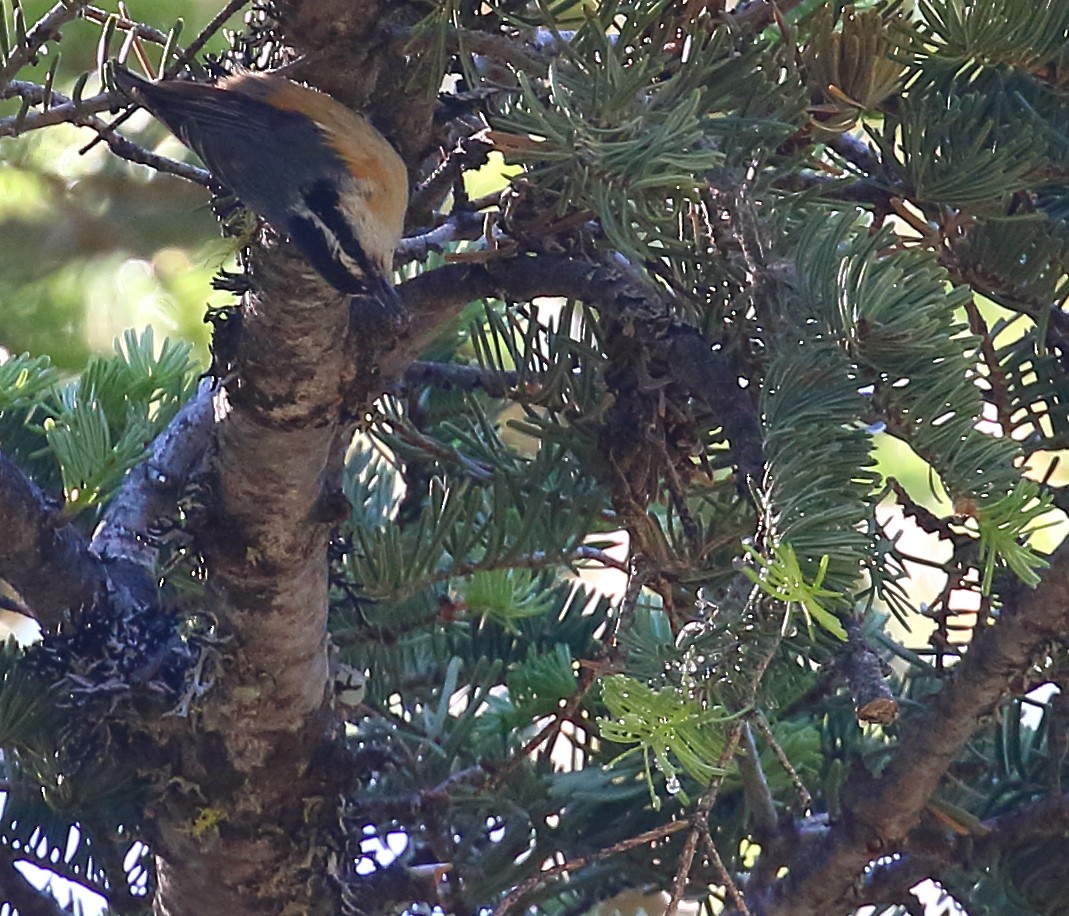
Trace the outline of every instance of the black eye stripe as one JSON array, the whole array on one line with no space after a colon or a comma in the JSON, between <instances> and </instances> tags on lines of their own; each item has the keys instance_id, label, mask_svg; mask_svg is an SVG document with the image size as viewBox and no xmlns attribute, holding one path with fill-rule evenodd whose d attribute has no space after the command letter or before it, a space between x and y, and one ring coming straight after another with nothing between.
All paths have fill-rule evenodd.
<instances>
[{"instance_id":1,"label":"black eye stripe","mask_svg":"<svg viewBox=\"0 0 1069 916\"><path fill-rule=\"evenodd\" d=\"M294 214L286 220L285 230L293 242L316 271L333 286L341 292L349 294L364 293L367 287L367 281L355 275L340 259L337 246L331 245L331 237L324 231L324 227L318 216L310 214L306 215Z\"/></svg>"},{"instance_id":2,"label":"black eye stripe","mask_svg":"<svg viewBox=\"0 0 1069 916\"><path fill-rule=\"evenodd\" d=\"M315 183L304 192L304 200L310 212L319 219L329 232L333 234L342 251L357 264L366 275L373 276L378 273L371 265L352 228L341 209L337 187L330 181L324 180Z\"/></svg>"}]
</instances>

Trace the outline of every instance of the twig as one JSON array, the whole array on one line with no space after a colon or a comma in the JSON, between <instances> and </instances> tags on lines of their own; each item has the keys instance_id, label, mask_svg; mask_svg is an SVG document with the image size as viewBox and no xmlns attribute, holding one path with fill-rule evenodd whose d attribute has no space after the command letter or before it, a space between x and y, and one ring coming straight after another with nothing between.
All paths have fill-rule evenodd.
<instances>
[{"instance_id":1,"label":"twig","mask_svg":"<svg viewBox=\"0 0 1069 916\"><path fill-rule=\"evenodd\" d=\"M228 19L249 2L249 0L230 0L209 22L198 34L190 44L177 56L173 65L167 66L164 72L164 76L173 76L180 68L193 59Z\"/></svg>"},{"instance_id":2,"label":"twig","mask_svg":"<svg viewBox=\"0 0 1069 916\"><path fill-rule=\"evenodd\" d=\"M797 793L800 807L803 814L809 812L813 806L812 797L792 763L775 737L765 716L759 711L755 711L751 717L762 737L772 750L778 761L790 779Z\"/></svg>"},{"instance_id":3,"label":"twig","mask_svg":"<svg viewBox=\"0 0 1069 916\"><path fill-rule=\"evenodd\" d=\"M113 103L109 94L101 94L88 99L75 101L52 89L51 96L54 103L47 110L31 113L21 118L14 116L0 119L0 136L15 136L34 130L61 123L66 123L94 130L116 155L123 159L152 167L158 171L172 174L208 188L217 187L211 175L204 169L154 153L117 133L93 113L109 109ZM0 98L20 97L32 104L42 104L46 94L45 86L21 81L13 81L0 90Z\"/></svg>"},{"instance_id":4,"label":"twig","mask_svg":"<svg viewBox=\"0 0 1069 916\"><path fill-rule=\"evenodd\" d=\"M134 31L136 37L161 45L165 45L168 38L167 33L153 27L124 16L120 16L115 19L115 28L120 31ZM86 6L82 12L83 18L101 26L114 14L93 6Z\"/></svg>"},{"instance_id":5,"label":"twig","mask_svg":"<svg viewBox=\"0 0 1069 916\"><path fill-rule=\"evenodd\" d=\"M572 555L572 560L592 560L607 568L627 573L631 570L628 564L613 557L605 551L586 545L580 545L573 550Z\"/></svg>"},{"instance_id":6,"label":"twig","mask_svg":"<svg viewBox=\"0 0 1069 916\"><path fill-rule=\"evenodd\" d=\"M460 139L456 145L428 178L424 180L413 196L409 206L409 218L418 221L426 220L445 198L449 192L457 187L457 182L464 171L479 168L487 163L490 153L495 146L480 132Z\"/></svg>"},{"instance_id":7,"label":"twig","mask_svg":"<svg viewBox=\"0 0 1069 916\"><path fill-rule=\"evenodd\" d=\"M674 879L670 899L665 911L665 916L674 916L683 897L689 877L701 832L701 826L696 824L687 836L679 858L679 864Z\"/></svg>"},{"instance_id":8,"label":"twig","mask_svg":"<svg viewBox=\"0 0 1069 916\"><path fill-rule=\"evenodd\" d=\"M729 771L728 765L734 756L742 735L744 722L740 719L736 723L717 761L717 768L721 771L711 782L709 787L699 802L692 820L692 830L687 839L674 880L672 894L664 916L674 916L682 899L690 872L699 837L702 830L708 831L708 819Z\"/></svg>"},{"instance_id":9,"label":"twig","mask_svg":"<svg viewBox=\"0 0 1069 916\"><path fill-rule=\"evenodd\" d=\"M485 230L485 215L469 210L458 210L439 226L424 233L404 238L401 242L395 254L395 267L414 261L424 261L432 253L442 253L447 245L460 241L473 241L482 237Z\"/></svg>"},{"instance_id":10,"label":"twig","mask_svg":"<svg viewBox=\"0 0 1069 916\"><path fill-rule=\"evenodd\" d=\"M60 123L70 123L77 115L90 115L110 109L113 103L111 96L105 93L81 100L77 103L53 89L50 95L54 103L45 111L27 113L21 120L18 116L0 117L0 136L14 136L36 129ZM39 84L15 80L0 88L0 99L18 97L28 101L32 105L42 104L45 96L45 87Z\"/></svg>"},{"instance_id":11,"label":"twig","mask_svg":"<svg viewBox=\"0 0 1069 916\"><path fill-rule=\"evenodd\" d=\"M750 912L743 896L729 871L726 867L712 837L707 825L701 828L701 837L722 881L734 905L742 916L750 916Z\"/></svg>"},{"instance_id":12,"label":"twig","mask_svg":"<svg viewBox=\"0 0 1069 916\"><path fill-rule=\"evenodd\" d=\"M744 796L751 814L755 838L763 845L767 839L775 833L778 822L774 803L767 779L761 766L759 754L749 722L744 724L742 735L745 753L739 757L739 767L743 788Z\"/></svg>"},{"instance_id":13,"label":"twig","mask_svg":"<svg viewBox=\"0 0 1069 916\"><path fill-rule=\"evenodd\" d=\"M394 437L405 444L422 451L445 464L458 466L462 471L474 479L481 481L488 481L494 478L490 466L467 456L454 447L450 447L410 427L402 426L391 431Z\"/></svg>"},{"instance_id":14,"label":"twig","mask_svg":"<svg viewBox=\"0 0 1069 916\"><path fill-rule=\"evenodd\" d=\"M96 130L102 139L106 142L113 153L126 160L151 167L160 172L169 173L197 184L210 190L218 190L219 185L209 171L196 166L153 153L111 129L99 119L78 119L73 123Z\"/></svg>"},{"instance_id":15,"label":"twig","mask_svg":"<svg viewBox=\"0 0 1069 916\"><path fill-rule=\"evenodd\" d=\"M462 29L453 29L447 34L454 39L456 48L460 51L478 54L509 65L521 72L527 73L533 78L540 75L545 75L549 66L549 59L543 54L524 46L517 38L491 32Z\"/></svg>"},{"instance_id":16,"label":"twig","mask_svg":"<svg viewBox=\"0 0 1069 916\"><path fill-rule=\"evenodd\" d=\"M480 389L495 397L505 397L517 387L519 375L516 371L499 371L478 366L469 366L434 362L416 361L409 366L399 387L402 391L413 388L434 387L449 390L470 391Z\"/></svg>"},{"instance_id":17,"label":"twig","mask_svg":"<svg viewBox=\"0 0 1069 916\"><path fill-rule=\"evenodd\" d=\"M1006 375L995 347L990 330L977 304L975 296L970 296L964 304L964 308L969 321L970 330L979 337L979 349L983 362L987 369L987 375L984 380L990 388L989 396L996 409L999 423L1002 429L1002 435L1008 436L1021 424L1015 424L1013 420L1014 404L1007 388Z\"/></svg>"},{"instance_id":18,"label":"twig","mask_svg":"<svg viewBox=\"0 0 1069 916\"><path fill-rule=\"evenodd\" d=\"M0 84L7 82L9 78L35 59L38 52L47 42L57 38L63 25L77 17L87 0L63 0L55 5L41 17L27 33L25 41L15 43L4 67L0 69ZM16 10L20 9L16 3Z\"/></svg>"},{"instance_id":19,"label":"twig","mask_svg":"<svg viewBox=\"0 0 1069 916\"><path fill-rule=\"evenodd\" d=\"M601 551L586 545L579 545L569 554L558 554L539 551L504 558L500 560L460 563L420 580L420 585L424 586L470 575L476 572L497 569L539 569L586 560L593 560L608 568L624 572L628 571L627 565Z\"/></svg>"},{"instance_id":20,"label":"twig","mask_svg":"<svg viewBox=\"0 0 1069 916\"><path fill-rule=\"evenodd\" d=\"M160 78L171 78L196 55L232 14L246 4L250 0L230 0L223 9L218 12L184 50L176 55L175 60L169 64L164 60ZM106 126L93 141L81 148L80 154L87 154L99 141L108 141L108 137L131 117L137 106L131 106Z\"/></svg>"},{"instance_id":21,"label":"twig","mask_svg":"<svg viewBox=\"0 0 1069 916\"><path fill-rule=\"evenodd\" d=\"M549 880L570 873L624 852L665 838L687 828L692 823L688 820L678 820L658 827L621 841L590 855L573 858L566 862L543 871L514 888L493 911L493 916L505 916L527 893Z\"/></svg>"},{"instance_id":22,"label":"twig","mask_svg":"<svg viewBox=\"0 0 1069 916\"><path fill-rule=\"evenodd\" d=\"M620 649L620 633L629 630L634 617L635 609L643 587L646 585L653 570L645 557L638 555L632 555L628 569L629 578L624 594L616 611L610 634L606 640L607 653L611 656L618 656Z\"/></svg>"}]
</instances>

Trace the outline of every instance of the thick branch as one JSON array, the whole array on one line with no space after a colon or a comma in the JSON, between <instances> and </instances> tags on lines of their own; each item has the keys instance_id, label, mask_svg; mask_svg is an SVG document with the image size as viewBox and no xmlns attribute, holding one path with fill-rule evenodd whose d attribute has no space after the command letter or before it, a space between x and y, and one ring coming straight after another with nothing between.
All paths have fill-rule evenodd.
<instances>
[{"instance_id":1,"label":"thick branch","mask_svg":"<svg viewBox=\"0 0 1069 916\"><path fill-rule=\"evenodd\" d=\"M671 321L659 291L636 276L626 265L607 265L556 255L535 255L477 263L451 264L423 274L401 285L398 292L411 317L406 336L378 363L383 380L396 379L433 340L440 326L457 315L469 302L482 298L502 298L527 302L539 297L565 297L580 300L598 308L606 318L633 321L646 346L658 351L672 378L703 402L724 429L743 475L758 476L762 465L760 429L750 401L739 394L738 377L726 355L714 350L694 327Z\"/></svg>"},{"instance_id":2,"label":"thick branch","mask_svg":"<svg viewBox=\"0 0 1069 916\"><path fill-rule=\"evenodd\" d=\"M970 837L971 845L978 845L982 848L993 846L1003 849L1013 849L1033 840L1065 834L1069 827L1069 793L1042 799L1015 812L983 821L984 834L980 838Z\"/></svg>"},{"instance_id":3,"label":"thick branch","mask_svg":"<svg viewBox=\"0 0 1069 916\"><path fill-rule=\"evenodd\" d=\"M67 610L90 604L104 590L105 578L103 568L89 554L85 540L79 531L67 523L59 511L10 459L0 453L0 516L4 521L4 534L0 541L0 575L14 587L28 604L43 627L49 629L61 622Z\"/></svg>"},{"instance_id":4,"label":"thick branch","mask_svg":"<svg viewBox=\"0 0 1069 916\"><path fill-rule=\"evenodd\" d=\"M870 860L901 849L947 769L985 716L991 715L1001 698L1044 646L1063 637L1069 621L1069 546L1062 546L1052 557L1049 572L1036 590L1008 597L999 622L977 634L966 654L948 678L942 691L925 704L925 712L904 726L901 742L889 765L878 779L859 774L851 779L844 794L845 814L812 853L796 857L789 873L760 904L760 911L769 916L808 916L836 911L857 902L852 887Z\"/></svg>"},{"instance_id":5,"label":"thick branch","mask_svg":"<svg viewBox=\"0 0 1069 916\"><path fill-rule=\"evenodd\" d=\"M154 572L158 556L158 547L150 533L158 520L174 514L178 497L208 448L213 421L212 402L213 384L206 379L199 384L197 391L156 439L148 457L129 472L92 539L91 550L97 556L111 560L122 558Z\"/></svg>"},{"instance_id":6,"label":"thick branch","mask_svg":"<svg viewBox=\"0 0 1069 916\"><path fill-rule=\"evenodd\" d=\"M170 720L159 740L180 748L175 776L199 787L196 796L173 792L157 804L155 825L159 878L156 912L173 916L227 911L233 916L282 911L295 899L318 901L308 912L331 912L326 844L320 833L332 820L326 776L310 764L330 738L326 628L328 526L313 516L332 460L348 442L350 427L343 421L341 391L354 370L346 361L347 302L322 284L288 247L254 253L259 295L244 302L233 362L237 370L215 394L212 454L212 495L194 532L210 573L203 601L227 638L227 674L204 700L197 730L188 730L188 720ZM205 807L218 814L220 843L210 835L191 836L188 825Z\"/></svg>"}]
</instances>

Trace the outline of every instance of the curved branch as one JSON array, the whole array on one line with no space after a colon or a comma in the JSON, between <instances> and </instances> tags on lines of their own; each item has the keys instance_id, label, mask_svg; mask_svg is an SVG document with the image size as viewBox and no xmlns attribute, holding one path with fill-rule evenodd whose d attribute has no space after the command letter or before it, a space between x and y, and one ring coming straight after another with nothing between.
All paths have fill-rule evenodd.
<instances>
[{"instance_id":1,"label":"curved branch","mask_svg":"<svg viewBox=\"0 0 1069 916\"><path fill-rule=\"evenodd\" d=\"M1033 591L1007 595L1000 621L976 635L966 654L948 678L942 691L925 704L925 713L906 723L898 748L880 778L855 773L844 790L844 817L826 833L823 840L789 864L790 874L763 896L759 910L769 916L804 916L841 910L845 904L855 904L855 881L872 859L904 848L909 831L918 823L926 804L963 745L1030 664L1032 657L1047 644L1062 638L1069 624L1069 544L1054 552L1045 580ZM1050 811L1055 820L1065 814L1067 802L1051 803ZM1005 827L1024 822L1007 819Z\"/></svg>"},{"instance_id":2,"label":"curved branch","mask_svg":"<svg viewBox=\"0 0 1069 916\"><path fill-rule=\"evenodd\" d=\"M398 378L434 339L440 327L457 316L467 304L482 297L526 301L542 297L564 297L584 301L610 320L624 320L634 326L644 345L656 352L673 379L705 404L730 441L742 475L758 477L763 462L760 427L750 399L739 395L738 376L727 354L715 350L697 329L671 319L661 291L638 276L627 264L610 263L600 264L565 256L541 254L473 263L449 264L418 276L398 287L399 296L410 317L405 336L379 360L380 383Z\"/></svg>"},{"instance_id":3,"label":"curved branch","mask_svg":"<svg viewBox=\"0 0 1069 916\"><path fill-rule=\"evenodd\" d=\"M0 576L10 582L32 609L38 622L46 629L54 627L63 620L67 609L90 605L105 589L104 567L90 555L86 541L80 532L66 521L55 504L7 457L0 453L0 516L4 521L4 535L0 542Z\"/></svg>"}]
</instances>

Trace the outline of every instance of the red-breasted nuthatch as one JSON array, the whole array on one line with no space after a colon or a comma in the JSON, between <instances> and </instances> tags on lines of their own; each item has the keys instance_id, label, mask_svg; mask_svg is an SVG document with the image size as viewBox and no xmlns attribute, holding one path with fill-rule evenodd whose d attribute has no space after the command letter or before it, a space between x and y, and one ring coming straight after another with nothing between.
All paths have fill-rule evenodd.
<instances>
[{"instance_id":1,"label":"red-breasted nuthatch","mask_svg":"<svg viewBox=\"0 0 1069 916\"><path fill-rule=\"evenodd\" d=\"M341 293L394 294L390 281L393 253L401 237L408 198L408 173L398 153L370 123L326 94L298 84L276 74L245 72L228 77L215 85L175 80L151 82L116 64L111 71L113 84L133 101L149 110L201 158L210 171L248 207L267 219L277 231L287 234L313 267Z\"/></svg>"}]
</instances>

